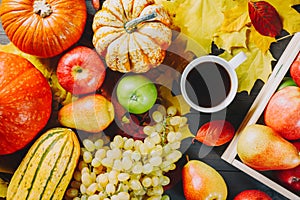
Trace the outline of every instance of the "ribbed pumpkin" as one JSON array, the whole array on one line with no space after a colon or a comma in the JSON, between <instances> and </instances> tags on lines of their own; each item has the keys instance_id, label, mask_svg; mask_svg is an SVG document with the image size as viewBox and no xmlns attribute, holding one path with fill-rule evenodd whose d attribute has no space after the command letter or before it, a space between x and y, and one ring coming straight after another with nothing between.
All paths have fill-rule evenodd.
<instances>
[{"instance_id":1,"label":"ribbed pumpkin","mask_svg":"<svg viewBox=\"0 0 300 200\"><path fill-rule=\"evenodd\" d=\"M152 68L157 66L162 63L165 57L166 51L171 42L172 32L170 28L170 17L161 5L156 4L151 0L106 0L103 4L102 9L95 14L92 26L94 33L93 40L93 44L98 53L104 57L109 68L115 71L124 72L145 72Z\"/></svg>"},{"instance_id":2,"label":"ribbed pumpkin","mask_svg":"<svg viewBox=\"0 0 300 200\"><path fill-rule=\"evenodd\" d=\"M38 70L28 61L22 57L14 54L8 53L0 52L0 155L13 153L21 149L31 142L34 138L45 126L49 120L52 108L52 94L51 89L46 79L39 70Z\"/></svg>"},{"instance_id":3,"label":"ribbed pumpkin","mask_svg":"<svg viewBox=\"0 0 300 200\"><path fill-rule=\"evenodd\" d=\"M80 145L77 137L71 129L63 128L52 128L42 135L31 147L14 174L8 187L7 196L7 200L43 200L54 199L59 200L63 198L66 189L72 177L80 155Z\"/></svg>"},{"instance_id":4,"label":"ribbed pumpkin","mask_svg":"<svg viewBox=\"0 0 300 200\"><path fill-rule=\"evenodd\" d=\"M80 38L84 30L87 16L87 12L85 0L76 0L75 2L71 0L2 0L0 11L1 18L3 27L9 39L22 51L26 53L42 57L52 57L59 54L77 42Z\"/></svg>"}]
</instances>

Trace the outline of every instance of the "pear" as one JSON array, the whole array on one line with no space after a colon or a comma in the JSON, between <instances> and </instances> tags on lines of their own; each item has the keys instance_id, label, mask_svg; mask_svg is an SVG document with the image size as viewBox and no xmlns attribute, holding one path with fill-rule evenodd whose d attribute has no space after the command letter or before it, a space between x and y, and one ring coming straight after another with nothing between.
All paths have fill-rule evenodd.
<instances>
[{"instance_id":1,"label":"pear","mask_svg":"<svg viewBox=\"0 0 300 200\"><path fill-rule=\"evenodd\" d=\"M209 165L201 161L197 160L189 160L185 165L182 170L182 178L184 195L187 200L226 200L227 194L228 194L227 190L227 186L222 176L213 168Z\"/></svg>"},{"instance_id":2,"label":"pear","mask_svg":"<svg viewBox=\"0 0 300 200\"><path fill-rule=\"evenodd\" d=\"M285 139L281 136L275 131L271 128L265 125L257 124L246 126L240 133L237 144L237 151L238 155L242 162L254 169L263 171L268 170L277 170L290 169L295 167L300 164L300 156L296 147L291 143Z\"/></svg>"},{"instance_id":3,"label":"pear","mask_svg":"<svg viewBox=\"0 0 300 200\"><path fill-rule=\"evenodd\" d=\"M102 131L108 127L114 119L114 108L112 103L107 99L103 96L98 94L93 94L81 98L62 107L59 111L58 116L58 120L61 125L71 128L75 128L79 130L90 132L98 132Z\"/></svg>"}]
</instances>

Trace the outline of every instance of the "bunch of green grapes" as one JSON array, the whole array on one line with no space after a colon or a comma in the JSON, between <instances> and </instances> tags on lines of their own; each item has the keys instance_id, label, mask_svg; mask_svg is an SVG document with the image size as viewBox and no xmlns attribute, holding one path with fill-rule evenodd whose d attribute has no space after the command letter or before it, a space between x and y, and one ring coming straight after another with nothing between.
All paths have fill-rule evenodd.
<instances>
[{"instance_id":1,"label":"bunch of green grapes","mask_svg":"<svg viewBox=\"0 0 300 200\"><path fill-rule=\"evenodd\" d=\"M182 153L179 151L182 135L179 131L181 126L187 124L187 118L177 115L177 111L175 107L171 106L166 109L160 105L152 114L152 118L155 123L144 127L144 132L148 136L142 141L116 135L110 143L101 138L94 141L87 139L83 139L83 145L81 159L75 172L71 186L66 193L66 198L77 200L81 199L92 200L142 200L146 199L151 200L168 200L169 196L165 195L163 187L170 183L170 178L163 174L176 168L175 163L182 157Z\"/></svg>"}]
</instances>

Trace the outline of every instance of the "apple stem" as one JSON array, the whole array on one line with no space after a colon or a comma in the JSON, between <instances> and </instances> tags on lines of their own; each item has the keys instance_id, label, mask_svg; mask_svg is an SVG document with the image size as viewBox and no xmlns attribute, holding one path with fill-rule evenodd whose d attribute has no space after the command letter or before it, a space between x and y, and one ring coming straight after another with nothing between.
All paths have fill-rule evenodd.
<instances>
[{"instance_id":1,"label":"apple stem","mask_svg":"<svg viewBox=\"0 0 300 200\"><path fill-rule=\"evenodd\" d=\"M131 33L135 31L137 28L137 27L139 24L148 20L154 19L158 15L156 11L155 11L151 13L146 15L141 16L125 23L124 27L127 33Z\"/></svg>"}]
</instances>

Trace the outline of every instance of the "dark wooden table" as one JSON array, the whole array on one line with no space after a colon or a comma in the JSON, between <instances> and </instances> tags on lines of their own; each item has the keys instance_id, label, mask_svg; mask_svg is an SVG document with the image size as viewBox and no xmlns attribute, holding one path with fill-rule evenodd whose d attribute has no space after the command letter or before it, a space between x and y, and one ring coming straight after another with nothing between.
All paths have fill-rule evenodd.
<instances>
[{"instance_id":1,"label":"dark wooden table","mask_svg":"<svg viewBox=\"0 0 300 200\"><path fill-rule=\"evenodd\" d=\"M215 168L224 178L228 188L228 199L231 199L241 191L249 189L259 189L267 193L275 200L282 200L287 199L275 191L257 181L248 175L242 172L221 159L221 156L227 146L226 144L219 147L210 148L198 142L191 144L191 139L187 139L183 141L182 148L189 157L189 159L198 159L203 161ZM257 95L263 84L261 81L257 81L255 86L249 95L247 92L238 93L234 101L225 112L222 112L219 117L218 114L214 115L214 116L193 111L189 114L188 114L191 131L195 133L201 124L215 117L224 118L224 117L228 120L237 128L242 121L247 111ZM170 195L171 199L176 200L184 199L181 180L173 187L165 192ZM274 46L273 54L275 58L279 58L283 50L282 46L286 45L288 41L285 41L281 46ZM0 29L0 43L5 44L9 42L1 26ZM87 1L88 8L90 16L94 14L94 11L89 1ZM178 162L183 165L186 162L184 157Z\"/></svg>"}]
</instances>

